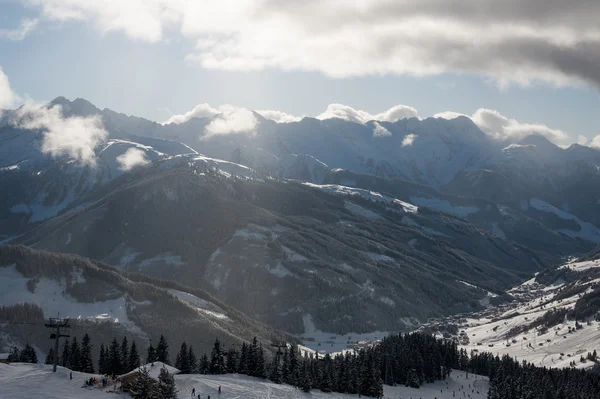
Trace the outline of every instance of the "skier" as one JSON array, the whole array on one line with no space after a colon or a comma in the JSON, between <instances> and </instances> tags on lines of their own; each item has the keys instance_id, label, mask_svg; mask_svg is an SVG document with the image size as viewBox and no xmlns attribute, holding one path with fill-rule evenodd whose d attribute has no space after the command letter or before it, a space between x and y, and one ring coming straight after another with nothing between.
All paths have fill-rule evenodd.
<instances>
[{"instance_id":1,"label":"skier","mask_svg":"<svg viewBox=\"0 0 600 399\"><path fill-rule=\"evenodd\" d=\"M219 386L218 389L218 393L221 394L221 386Z\"/></svg>"},{"instance_id":2,"label":"skier","mask_svg":"<svg viewBox=\"0 0 600 399\"><path fill-rule=\"evenodd\" d=\"M193 398L195 395L195 388L192 389L191 397Z\"/></svg>"},{"instance_id":3,"label":"skier","mask_svg":"<svg viewBox=\"0 0 600 399\"><path fill-rule=\"evenodd\" d=\"M70 372L70 380L72 380L73 379L72 374L72 372Z\"/></svg>"}]
</instances>

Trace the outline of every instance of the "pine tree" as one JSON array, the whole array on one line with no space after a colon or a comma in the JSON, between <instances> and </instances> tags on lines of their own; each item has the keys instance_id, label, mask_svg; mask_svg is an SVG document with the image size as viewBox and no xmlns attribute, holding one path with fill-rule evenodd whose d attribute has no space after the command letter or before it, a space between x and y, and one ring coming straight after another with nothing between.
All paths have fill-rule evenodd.
<instances>
[{"instance_id":1,"label":"pine tree","mask_svg":"<svg viewBox=\"0 0 600 399\"><path fill-rule=\"evenodd\" d=\"M136 344L135 340L131 343L131 348L129 352L129 357L127 362L127 366L129 372L130 371L140 367L140 358L138 353Z\"/></svg>"},{"instance_id":2,"label":"pine tree","mask_svg":"<svg viewBox=\"0 0 600 399\"><path fill-rule=\"evenodd\" d=\"M188 355L189 353L187 345L185 341L181 344L180 350L176 357L175 367L180 370L181 374L189 374L190 372L189 362Z\"/></svg>"},{"instance_id":3,"label":"pine tree","mask_svg":"<svg viewBox=\"0 0 600 399\"><path fill-rule=\"evenodd\" d=\"M239 359L239 363L237 368L239 373L244 374L249 374L248 365L248 347L245 342L242 345L241 351Z\"/></svg>"},{"instance_id":4,"label":"pine tree","mask_svg":"<svg viewBox=\"0 0 600 399\"><path fill-rule=\"evenodd\" d=\"M273 382L279 384L283 383L282 382L281 357L281 353L278 351L274 357L272 362L270 366L270 372L269 379Z\"/></svg>"},{"instance_id":5,"label":"pine tree","mask_svg":"<svg viewBox=\"0 0 600 399\"><path fill-rule=\"evenodd\" d=\"M188 355L188 361L190 373L197 373L198 369L198 365L197 358L195 354L191 345L189 346Z\"/></svg>"},{"instance_id":6,"label":"pine tree","mask_svg":"<svg viewBox=\"0 0 600 399\"><path fill-rule=\"evenodd\" d=\"M105 348L102 342L101 344L99 353L98 368L98 372L103 375L107 375L107 363L108 361L105 355Z\"/></svg>"},{"instance_id":7,"label":"pine tree","mask_svg":"<svg viewBox=\"0 0 600 399\"><path fill-rule=\"evenodd\" d=\"M20 352L19 356L19 360L20 362L29 363L38 363L38 360L37 355L34 348L28 343L27 343L24 349Z\"/></svg>"},{"instance_id":8,"label":"pine tree","mask_svg":"<svg viewBox=\"0 0 600 399\"><path fill-rule=\"evenodd\" d=\"M146 367L144 367L138 371L135 379L130 390L130 395L135 399L147 399L157 397L158 392L158 388L156 383L151 377Z\"/></svg>"},{"instance_id":9,"label":"pine tree","mask_svg":"<svg viewBox=\"0 0 600 399\"><path fill-rule=\"evenodd\" d=\"M157 356L156 354L156 350L150 342L147 353L146 364L152 363L156 361Z\"/></svg>"},{"instance_id":10,"label":"pine tree","mask_svg":"<svg viewBox=\"0 0 600 399\"><path fill-rule=\"evenodd\" d=\"M86 333L83 338L80 350L79 361L79 367L81 372L88 373L94 373L94 368L92 358L92 347L90 338L88 334Z\"/></svg>"},{"instance_id":11,"label":"pine tree","mask_svg":"<svg viewBox=\"0 0 600 399\"><path fill-rule=\"evenodd\" d=\"M324 358L323 361L322 377L321 381L320 388L323 392L331 392L333 388L332 373L332 361L331 357L329 353L327 353Z\"/></svg>"},{"instance_id":12,"label":"pine tree","mask_svg":"<svg viewBox=\"0 0 600 399\"><path fill-rule=\"evenodd\" d=\"M287 346L285 347L284 348L282 366L282 382L287 383L285 384L290 384L290 380L289 375L290 375L289 371L290 367L289 361L288 350Z\"/></svg>"},{"instance_id":13,"label":"pine tree","mask_svg":"<svg viewBox=\"0 0 600 399\"><path fill-rule=\"evenodd\" d=\"M210 374L225 374L226 372L225 364L221 347L220 342L217 337L211 353L211 358L209 370Z\"/></svg>"},{"instance_id":14,"label":"pine tree","mask_svg":"<svg viewBox=\"0 0 600 399\"><path fill-rule=\"evenodd\" d=\"M166 367L163 366L160 371L158 378L158 389L161 395L161 399L177 399L177 394L174 377L167 371Z\"/></svg>"},{"instance_id":15,"label":"pine tree","mask_svg":"<svg viewBox=\"0 0 600 399\"><path fill-rule=\"evenodd\" d=\"M54 349L52 348L50 348L45 359L45 360L44 364L48 365L52 365L54 360Z\"/></svg>"},{"instance_id":16,"label":"pine tree","mask_svg":"<svg viewBox=\"0 0 600 399\"><path fill-rule=\"evenodd\" d=\"M255 351L255 371L254 375L257 377L262 378L266 378L265 366L264 355L264 351L261 344L260 343L258 347Z\"/></svg>"},{"instance_id":17,"label":"pine tree","mask_svg":"<svg viewBox=\"0 0 600 399\"><path fill-rule=\"evenodd\" d=\"M208 374L209 372L210 367L210 363L206 354L206 352L202 357L199 366L199 370L200 374Z\"/></svg>"},{"instance_id":18,"label":"pine tree","mask_svg":"<svg viewBox=\"0 0 600 399\"><path fill-rule=\"evenodd\" d=\"M287 383L294 386L299 386L299 371L297 352L296 346L292 345L289 352L289 380Z\"/></svg>"},{"instance_id":19,"label":"pine tree","mask_svg":"<svg viewBox=\"0 0 600 399\"><path fill-rule=\"evenodd\" d=\"M121 354L119 344L115 337L111 343L109 350L108 367L107 373L111 375L118 375L122 369L122 365Z\"/></svg>"},{"instance_id":20,"label":"pine tree","mask_svg":"<svg viewBox=\"0 0 600 399\"><path fill-rule=\"evenodd\" d=\"M238 352L234 350L236 349L230 348L227 354L226 365L227 373L237 373L238 371L237 366L238 368Z\"/></svg>"},{"instance_id":21,"label":"pine tree","mask_svg":"<svg viewBox=\"0 0 600 399\"><path fill-rule=\"evenodd\" d=\"M121 345L120 349L121 367L119 374L124 374L131 370L132 369L128 369L128 364L127 364L129 357L129 353L128 349L129 349L128 341L126 336L124 336Z\"/></svg>"},{"instance_id":22,"label":"pine tree","mask_svg":"<svg viewBox=\"0 0 600 399\"><path fill-rule=\"evenodd\" d=\"M301 379L300 388L305 392L310 392L312 389L312 379L310 373L310 371L308 365L308 359L307 361L306 359L302 361Z\"/></svg>"},{"instance_id":23,"label":"pine tree","mask_svg":"<svg viewBox=\"0 0 600 399\"><path fill-rule=\"evenodd\" d=\"M8 359L8 361L9 363L14 362L19 362L20 360L20 353L19 349L15 346L14 345L11 349Z\"/></svg>"},{"instance_id":24,"label":"pine tree","mask_svg":"<svg viewBox=\"0 0 600 399\"><path fill-rule=\"evenodd\" d=\"M61 365L68 368L69 367L70 355L70 347L68 338L64 341L61 359Z\"/></svg>"},{"instance_id":25,"label":"pine tree","mask_svg":"<svg viewBox=\"0 0 600 399\"><path fill-rule=\"evenodd\" d=\"M71 344L69 356L69 368L74 371L80 371L80 367L79 363L80 357L80 350L78 342L76 337L73 337Z\"/></svg>"},{"instance_id":26,"label":"pine tree","mask_svg":"<svg viewBox=\"0 0 600 399\"><path fill-rule=\"evenodd\" d=\"M163 335L161 335L159 339L159 342L156 349L156 361L160 361L168 365L172 364L170 362L169 347L167 342Z\"/></svg>"}]
</instances>

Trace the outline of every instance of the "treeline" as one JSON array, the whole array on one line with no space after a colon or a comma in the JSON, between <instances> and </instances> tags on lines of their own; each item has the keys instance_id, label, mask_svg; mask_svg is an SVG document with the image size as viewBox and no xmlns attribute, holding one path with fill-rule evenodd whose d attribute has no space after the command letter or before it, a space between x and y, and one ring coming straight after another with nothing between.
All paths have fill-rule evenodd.
<instances>
[{"instance_id":1,"label":"treeline","mask_svg":"<svg viewBox=\"0 0 600 399\"><path fill-rule=\"evenodd\" d=\"M379 360L375 348L363 349L354 353L348 352L344 355L338 355L332 358L329 354L322 356L299 352L295 346L281 345L270 361L266 361L265 350L255 337L250 344L243 343L240 350L232 348L225 350L217 338L209 357L206 353L198 361L192 349L183 342L174 365L184 374L216 374L237 373L270 380L278 384L286 383L309 393L313 389L320 389L325 392L335 392L366 395L380 398L383 394L383 382L380 377Z\"/></svg>"},{"instance_id":2,"label":"treeline","mask_svg":"<svg viewBox=\"0 0 600 399\"><path fill-rule=\"evenodd\" d=\"M25 347L20 350L16 347L12 347L7 360L8 363L15 362L34 363L38 363L37 355L34 348L28 342Z\"/></svg>"},{"instance_id":3,"label":"treeline","mask_svg":"<svg viewBox=\"0 0 600 399\"><path fill-rule=\"evenodd\" d=\"M478 374L488 376L490 380L488 399L519 399L523 398L542 399L587 399L600 397L600 372L586 371L572 368L552 369L537 367L526 362L520 363L507 355L500 358L489 353L473 354L467 367L462 369ZM590 354L590 358L595 356Z\"/></svg>"}]
</instances>

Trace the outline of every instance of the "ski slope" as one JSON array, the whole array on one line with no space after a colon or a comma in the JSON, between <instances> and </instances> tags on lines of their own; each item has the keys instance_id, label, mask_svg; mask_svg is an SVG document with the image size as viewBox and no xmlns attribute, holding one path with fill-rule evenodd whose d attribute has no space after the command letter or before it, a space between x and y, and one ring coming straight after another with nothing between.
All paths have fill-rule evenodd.
<instances>
[{"instance_id":1,"label":"ski slope","mask_svg":"<svg viewBox=\"0 0 600 399\"><path fill-rule=\"evenodd\" d=\"M77 372L73 372L73 380L69 379L69 370L59 366L57 373L52 373L52 366L17 363L8 365L0 363L0 398L5 399L38 398L51 399L100 399L130 398L126 393L115 393L111 385L104 388L83 388L84 381L94 375ZM355 398L359 396L335 393L324 393L318 390L306 393L287 385L280 385L256 378L242 375L228 374L230 375L175 375L179 399L191 398L192 388L205 399L210 395L212 399L263 399L272 398L293 399L297 398L334 399ZM453 371L449 379L424 386L419 389L403 387L392 387L384 386L384 397L390 399L410 398L433 399L468 398L475 399L483 399L487 397L488 385L487 378L471 374L467 378L465 372ZM218 386L222 386L222 394L218 394Z\"/></svg>"}]
</instances>

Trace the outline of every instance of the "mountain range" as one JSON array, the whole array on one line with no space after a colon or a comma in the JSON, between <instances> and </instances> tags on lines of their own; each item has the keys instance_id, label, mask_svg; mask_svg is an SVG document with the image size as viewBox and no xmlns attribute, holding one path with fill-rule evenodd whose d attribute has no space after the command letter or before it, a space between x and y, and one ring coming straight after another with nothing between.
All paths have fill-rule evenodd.
<instances>
[{"instance_id":1,"label":"mountain range","mask_svg":"<svg viewBox=\"0 0 600 399\"><path fill-rule=\"evenodd\" d=\"M179 124L162 124L100 108L80 98L72 101L59 97L45 107L60 106L63 119L97 117L108 134L92 148L94 163L81 163L72 155L43 152L47 129L24 128L19 110L5 111L0 119L0 182L4 194L0 198L0 240L37 249L78 254L116 267L120 272L142 274L208 292L216 299L271 327L300 335L311 330L339 333L404 330L433 317L480 309L489 291L495 294L493 301L509 300L502 292L532 275L592 250L600 241L600 150L575 144L565 150L534 134L514 143L497 141L478 128L469 118L443 119L406 119L393 122L371 121L363 124L339 119L305 118L297 122L276 123L253 112L233 127L226 115L190 119Z\"/></svg>"}]
</instances>

